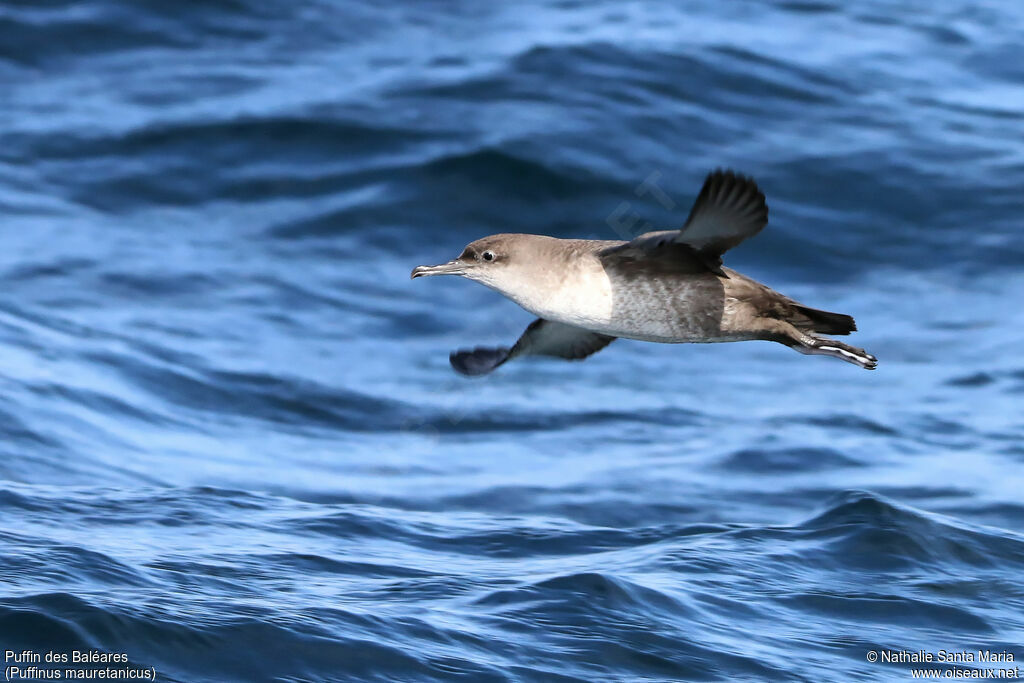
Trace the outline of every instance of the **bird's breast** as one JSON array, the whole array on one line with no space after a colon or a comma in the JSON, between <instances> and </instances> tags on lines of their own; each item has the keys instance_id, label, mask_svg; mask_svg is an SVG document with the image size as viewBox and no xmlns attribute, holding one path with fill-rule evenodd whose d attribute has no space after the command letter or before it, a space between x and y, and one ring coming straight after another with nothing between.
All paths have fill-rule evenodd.
<instances>
[{"instance_id":1,"label":"bird's breast","mask_svg":"<svg viewBox=\"0 0 1024 683\"><path fill-rule=\"evenodd\" d=\"M560 320L611 336L661 342L719 341L728 336L722 328L725 301L721 281L712 273L691 274L685 273L624 274L612 270L589 282L593 295L589 298L579 295L571 303L577 314L569 316Z\"/></svg>"},{"instance_id":2,"label":"bird's breast","mask_svg":"<svg viewBox=\"0 0 1024 683\"><path fill-rule=\"evenodd\" d=\"M721 341L731 337L722 327L726 299L720 279L713 273L646 272L642 269L628 270L614 269L607 270L596 260L582 263L554 280L547 280L541 287L539 282L506 294L524 308L542 318L579 327L611 336L661 342Z\"/></svg>"},{"instance_id":3,"label":"bird's breast","mask_svg":"<svg viewBox=\"0 0 1024 683\"><path fill-rule=\"evenodd\" d=\"M613 319L614 303L611 279L601 267L581 267L567 273L556 282L550 283L545 287L532 289L521 296L510 296L525 309L545 319L594 330L608 325Z\"/></svg>"},{"instance_id":4,"label":"bird's breast","mask_svg":"<svg viewBox=\"0 0 1024 683\"><path fill-rule=\"evenodd\" d=\"M721 328L724 300L717 278L710 273L705 276L680 275L632 278L621 280L612 278L613 307L610 325L601 332L614 336L659 342L721 341L723 335Z\"/></svg>"}]
</instances>

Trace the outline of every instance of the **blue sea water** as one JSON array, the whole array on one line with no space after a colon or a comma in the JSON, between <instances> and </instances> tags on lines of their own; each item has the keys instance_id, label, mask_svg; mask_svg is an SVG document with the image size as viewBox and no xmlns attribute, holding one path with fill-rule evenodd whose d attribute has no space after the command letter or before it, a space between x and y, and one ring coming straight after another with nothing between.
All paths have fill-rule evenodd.
<instances>
[{"instance_id":1,"label":"blue sea water","mask_svg":"<svg viewBox=\"0 0 1024 683\"><path fill-rule=\"evenodd\" d=\"M1005 651L1024 661L1024 240L1024 5L1010 2L743 1L733 2L387 2L308 0L14 0L0 8L0 651L124 653L133 665L173 681L865 681L910 680L910 665L868 661L871 651ZM620 341L583 363L520 360L476 382L454 375L446 355L458 347L512 343L532 316L481 286L458 279L408 280L411 267L454 258L468 241L499 231L610 239L682 223L706 171L727 166L754 176L769 197L770 226L727 256L728 264L811 306L854 314L861 330L849 340L880 357L877 372L763 343L673 346ZM947 671L1016 666L975 662L940 665Z\"/></svg>"}]
</instances>

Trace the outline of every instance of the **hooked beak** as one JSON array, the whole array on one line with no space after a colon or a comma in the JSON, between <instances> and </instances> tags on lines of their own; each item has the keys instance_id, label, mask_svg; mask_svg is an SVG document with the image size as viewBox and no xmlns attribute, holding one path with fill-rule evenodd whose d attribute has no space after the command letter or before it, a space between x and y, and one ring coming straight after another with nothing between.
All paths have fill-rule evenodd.
<instances>
[{"instance_id":1,"label":"hooked beak","mask_svg":"<svg viewBox=\"0 0 1024 683\"><path fill-rule=\"evenodd\" d=\"M418 266L414 268L411 274L412 279L423 276L448 275L464 275L466 264L458 260L453 260L443 264L432 266Z\"/></svg>"}]
</instances>

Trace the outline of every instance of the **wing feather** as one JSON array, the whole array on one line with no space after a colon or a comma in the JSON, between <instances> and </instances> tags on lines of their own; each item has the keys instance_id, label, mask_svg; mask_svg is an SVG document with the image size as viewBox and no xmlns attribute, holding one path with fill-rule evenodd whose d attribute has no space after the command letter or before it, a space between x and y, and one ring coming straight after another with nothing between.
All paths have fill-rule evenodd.
<instances>
[{"instance_id":1,"label":"wing feather","mask_svg":"<svg viewBox=\"0 0 1024 683\"><path fill-rule=\"evenodd\" d=\"M476 376L487 374L506 362L519 356L530 355L550 356L570 360L582 359L604 348L616 338L566 324L538 319L531 323L511 349L504 347L488 348L480 347L470 350L460 350L450 355L450 361L453 368L462 375Z\"/></svg>"},{"instance_id":2,"label":"wing feather","mask_svg":"<svg viewBox=\"0 0 1024 683\"><path fill-rule=\"evenodd\" d=\"M719 169L708 175L685 224L677 234L674 240L688 245L707 256L720 257L724 252L758 233L767 223L768 211L764 195L753 180L745 176Z\"/></svg>"},{"instance_id":3,"label":"wing feather","mask_svg":"<svg viewBox=\"0 0 1024 683\"><path fill-rule=\"evenodd\" d=\"M767 223L768 211L764 195L752 179L734 172L718 169L708 175L682 229L656 231L643 234L629 242L611 247L601 252L602 259L641 262L650 267L657 263L667 267L671 264L677 269L689 270L695 268L701 272L710 271L724 277L729 277L722 269L721 257L724 252L748 238L757 234Z\"/></svg>"}]
</instances>

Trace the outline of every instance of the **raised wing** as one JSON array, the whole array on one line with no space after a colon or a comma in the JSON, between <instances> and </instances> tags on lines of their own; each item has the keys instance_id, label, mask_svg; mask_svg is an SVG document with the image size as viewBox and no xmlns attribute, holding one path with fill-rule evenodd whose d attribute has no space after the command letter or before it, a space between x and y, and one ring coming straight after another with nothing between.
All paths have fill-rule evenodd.
<instances>
[{"instance_id":1,"label":"raised wing","mask_svg":"<svg viewBox=\"0 0 1024 683\"><path fill-rule=\"evenodd\" d=\"M680 230L667 230L645 233L627 243L614 246L602 252L601 257L606 260L628 265L633 262L642 265L645 273L655 268L662 268L669 272L704 272L708 270L727 277L722 268L721 255L727 250L759 232L767 222L767 208L764 196L752 179L730 171L716 170L708 175L685 224Z\"/></svg>"},{"instance_id":2,"label":"raised wing","mask_svg":"<svg viewBox=\"0 0 1024 683\"><path fill-rule=\"evenodd\" d=\"M487 374L511 359L525 355L538 355L555 357L571 360L583 359L607 346L615 337L604 335L573 326L541 319L537 319L530 325L511 349L506 347L488 348L479 347L471 350L460 350L450 355L450 363L455 370L463 375L476 376Z\"/></svg>"},{"instance_id":3,"label":"raised wing","mask_svg":"<svg viewBox=\"0 0 1024 683\"><path fill-rule=\"evenodd\" d=\"M674 240L689 245L706 256L716 257L748 238L757 234L767 223L768 211L764 195L753 180L745 176L719 169L708 175L686 222Z\"/></svg>"}]
</instances>

